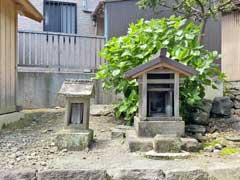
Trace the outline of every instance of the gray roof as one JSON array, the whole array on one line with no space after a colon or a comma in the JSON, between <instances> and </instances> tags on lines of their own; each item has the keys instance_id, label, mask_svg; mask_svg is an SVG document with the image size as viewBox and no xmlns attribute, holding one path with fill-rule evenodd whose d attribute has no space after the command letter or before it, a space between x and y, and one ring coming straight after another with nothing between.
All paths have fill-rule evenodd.
<instances>
[{"instance_id":1,"label":"gray roof","mask_svg":"<svg viewBox=\"0 0 240 180\"><path fill-rule=\"evenodd\" d=\"M94 92L94 85L93 81L89 80L65 80L59 92L60 95L64 95L68 97L78 97L89 96L93 96Z\"/></svg>"},{"instance_id":2,"label":"gray roof","mask_svg":"<svg viewBox=\"0 0 240 180\"><path fill-rule=\"evenodd\" d=\"M159 68L162 64L163 68L165 64L166 65L170 68L172 67L175 70L180 72L180 74L188 76L198 74L199 72L191 67L185 65L178 62L167 57L166 56L167 49L162 49L159 57L156 58L144 64L140 65L129 71L125 74L125 78L128 79L133 79L137 77L154 69L154 67Z\"/></svg>"}]
</instances>

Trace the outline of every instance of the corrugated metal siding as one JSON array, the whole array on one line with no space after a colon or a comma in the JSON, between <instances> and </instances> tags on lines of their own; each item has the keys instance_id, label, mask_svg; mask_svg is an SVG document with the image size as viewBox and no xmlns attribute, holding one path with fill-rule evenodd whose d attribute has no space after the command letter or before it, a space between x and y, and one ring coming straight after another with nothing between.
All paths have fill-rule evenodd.
<instances>
[{"instance_id":1,"label":"corrugated metal siding","mask_svg":"<svg viewBox=\"0 0 240 180\"><path fill-rule=\"evenodd\" d=\"M107 17L107 27L106 25L107 38L112 38L110 37L125 35L127 31L128 27L130 23L136 23L139 19L143 18L147 20L148 19L166 16L170 16L171 14L170 12L158 15L155 14L152 9L144 10L140 10L136 4L138 0L131 0L129 1L122 1L105 3L105 8L107 14L104 16Z\"/></svg>"},{"instance_id":2,"label":"corrugated metal siding","mask_svg":"<svg viewBox=\"0 0 240 180\"><path fill-rule=\"evenodd\" d=\"M222 41L224 42L222 45L222 52L223 56L222 61L222 71L227 74L227 79L230 81L239 81L240 79L240 50L239 52L240 44L240 13L238 12L233 12L235 13L228 14L222 17Z\"/></svg>"},{"instance_id":3,"label":"corrugated metal siding","mask_svg":"<svg viewBox=\"0 0 240 180\"><path fill-rule=\"evenodd\" d=\"M12 1L6 0L0 0L0 114L8 113L11 112L16 111L16 67L15 69L16 63L16 28L17 18L15 8L15 6Z\"/></svg>"},{"instance_id":4,"label":"corrugated metal siding","mask_svg":"<svg viewBox=\"0 0 240 180\"><path fill-rule=\"evenodd\" d=\"M158 13L158 15L156 15L152 9L144 10L140 10L136 4L138 0L128 0L128 1L106 2L105 5L105 34L106 32L105 37L108 39L115 36L116 37L126 34L128 29L129 24L137 22L138 19L143 18L147 20L148 19L155 18L168 17L173 14L172 13L172 12L162 8L162 12ZM207 28L205 38L205 43L207 48L211 50L217 50L221 53L221 25L220 21L210 20L207 24Z\"/></svg>"}]
</instances>

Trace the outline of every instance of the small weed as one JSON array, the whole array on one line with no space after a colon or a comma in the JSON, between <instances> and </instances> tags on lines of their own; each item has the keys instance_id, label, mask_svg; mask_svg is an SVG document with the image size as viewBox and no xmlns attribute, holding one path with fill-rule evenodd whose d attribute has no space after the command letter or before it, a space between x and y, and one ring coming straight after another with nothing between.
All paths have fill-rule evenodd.
<instances>
[{"instance_id":1,"label":"small weed","mask_svg":"<svg viewBox=\"0 0 240 180\"><path fill-rule=\"evenodd\" d=\"M216 140L212 141L203 143L203 147L205 148L206 147L215 147L216 144L221 144L221 142L219 140Z\"/></svg>"},{"instance_id":2,"label":"small weed","mask_svg":"<svg viewBox=\"0 0 240 180\"><path fill-rule=\"evenodd\" d=\"M222 156L227 155L231 155L236 153L240 153L240 148L225 148L221 150L220 155L224 155Z\"/></svg>"}]
</instances>

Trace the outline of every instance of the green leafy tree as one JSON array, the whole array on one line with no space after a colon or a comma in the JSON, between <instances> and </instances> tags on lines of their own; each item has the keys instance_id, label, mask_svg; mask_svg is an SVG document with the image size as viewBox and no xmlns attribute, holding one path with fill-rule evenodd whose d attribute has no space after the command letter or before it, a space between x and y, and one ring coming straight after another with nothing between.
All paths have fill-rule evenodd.
<instances>
[{"instance_id":1,"label":"green leafy tree","mask_svg":"<svg viewBox=\"0 0 240 180\"><path fill-rule=\"evenodd\" d=\"M116 113L117 117L123 115L130 124L134 116L138 109L138 84L135 80L129 81L124 78L126 72L131 69L152 59L153 55L159 52L161 48L167 48L170 57L184 64L192 67L199 71L199 75L185 79L180 91L181 103L181 114L187 119L187 115L198 106L204 96L204 86L206 85L216 87L211 80L212 77L224 78L224 76L213 62L220 57L216 51L210 52L198 43L198 36L200 32L200 28L192 22L188 23L185 18L172 16L170 18L154 19L147 21L141 20L136 24L131 24L127 35L122 37L112 39L106 43L105 48L101 51L100 55L106 60L106 64L102 65L96 77L103 80L103 87L106 89L114 89L116 94L121 93L125 96L118 104Z\"/></svg>"},{"instance_id":2,"label":"green leafy tree","mask_svg":"<svg viewBox=\"0 0 240 180\"><path fill-rule=\"evenodd\" d=\"M218 14L223 12L227 12L239 8L235 5L233 0L169 0L140 0L138 4L139 4L140 8L149 8L147 7L154 8L155 12L160 12L162 8L168 9L172 11L174 13L182 16L185 18L190 19L197 23L200 23L201 31L201 32L198 39L201 43L205 30L206 24L209 18L217 18Z\"/></svg>"}]
</instances>

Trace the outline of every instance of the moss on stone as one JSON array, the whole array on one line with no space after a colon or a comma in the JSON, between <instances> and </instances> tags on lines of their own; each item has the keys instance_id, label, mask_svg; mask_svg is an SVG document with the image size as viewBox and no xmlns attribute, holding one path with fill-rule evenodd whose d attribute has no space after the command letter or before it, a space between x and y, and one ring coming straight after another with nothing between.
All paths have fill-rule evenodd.
<instances>
[{"instance_id":1,"label":"moss on stone","mask_svg":"<svg viewBox=\"0 0 240 180\"><path fill-rule=\"evenodd\" d=\"M228 147L224 148L223 148L220 153L220 154L224 156L225 155L231 155L236 153L240 153L240 148Z\"/></svg>"},{"instance_id":2,"label":"moss on stone","mask_svg":"<svg viewBox=\"0 0 240 180\"><path fill-rule=\"evenodd\" d=\"M220 144L222 143L218 140L214 140L212 141L203 143L203 147L205 148L206 147L215 147L215 145Z\"/></svg>"}]
</instances>

